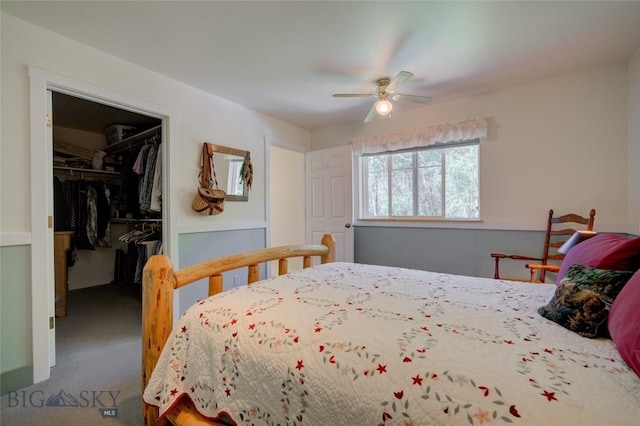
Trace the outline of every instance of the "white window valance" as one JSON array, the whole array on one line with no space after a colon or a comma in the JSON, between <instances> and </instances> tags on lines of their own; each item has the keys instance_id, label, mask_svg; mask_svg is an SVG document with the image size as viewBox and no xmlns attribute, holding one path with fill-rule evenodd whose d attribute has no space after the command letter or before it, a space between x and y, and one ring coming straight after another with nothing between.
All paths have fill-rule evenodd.
<instances>
[{"instance_id":1,"label":"white window valance","mask_svg":"<svg viewBox=\"0 0 640 426\"><path fill-rule=\"evenodd\" d=\"M442 143L455 142L478 139L487 137L488 124L484 118L474 118L455 123L449 123L430 126L426 128L403 132L394 134L353 139L351 142L353 150L356 154L369 154L428 146L438 143Z\"/></svg>"}]
</instances>

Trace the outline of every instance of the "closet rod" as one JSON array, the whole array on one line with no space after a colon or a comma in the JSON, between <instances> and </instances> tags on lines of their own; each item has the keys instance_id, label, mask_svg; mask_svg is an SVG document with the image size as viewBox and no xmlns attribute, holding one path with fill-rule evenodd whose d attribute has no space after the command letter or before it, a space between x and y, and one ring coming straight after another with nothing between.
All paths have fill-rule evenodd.
<instances>
[{"instance_id":1,"label":"closet rod","mask_svg":"<svg viewBox=\"0 0 640 426\"><path fill-rule=\"evenodd\" d=\"M121 218L113 218L112 220L111 218L111 223L125 224L134 225L146 223L149 224L162 225L163 219L143 219Z\"/></svg>"},{"instance_id":2,"label":"closet rod","mask_svg":"<svg viewBox=\"0 0 640 426\"><path fill-rule=\"evenodd\" d=\"M109 154L113 154L121 152L129 149L144 142L145 140L149 139L154 136L159 138L160 136L162 125L158 125L134 135L124 139L122 141L114 143L101 149Z\"/></svg>"}]
</instances>

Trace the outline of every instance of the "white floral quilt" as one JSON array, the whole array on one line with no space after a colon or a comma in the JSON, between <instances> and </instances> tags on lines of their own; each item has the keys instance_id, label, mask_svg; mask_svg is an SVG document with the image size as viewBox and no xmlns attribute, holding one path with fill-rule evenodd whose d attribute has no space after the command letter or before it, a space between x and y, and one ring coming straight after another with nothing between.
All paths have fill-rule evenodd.
<instances>
[{"instance_id":1,"label":"white floral quilt","mask_svg":"<svg viewBox=\"0 0 640 426\"><path fill-rule=\"evenodd\" d=\"M624 364L610 339L586 339L538 315L537 308L550 301L555 285L535 285L387 267L335 262L300 271L213 296L191 307L177 323L143 396L147 403L159 406L161 415L181 398L190 398L201 414L214 419L226 416L237 424L276 425L460 425L464 424L589 425L640 425L640 378Z\"/></svg>"}]
</instances>

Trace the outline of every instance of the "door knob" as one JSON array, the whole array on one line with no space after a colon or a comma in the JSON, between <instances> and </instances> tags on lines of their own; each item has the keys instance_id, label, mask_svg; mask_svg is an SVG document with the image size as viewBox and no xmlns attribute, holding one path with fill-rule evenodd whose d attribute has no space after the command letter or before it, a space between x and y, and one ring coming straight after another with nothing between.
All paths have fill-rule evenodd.
<instances>
[{"instance_id":1,"label":"door knob","mask_svg":"<svg viewBox=\"0 0 640 426\"><path fill-rule=\"evenodd\" d=\"M351 224L350 223L346 223L345 226L345 228L349 229L351 226Z\"/></svg>"}]
</instances>

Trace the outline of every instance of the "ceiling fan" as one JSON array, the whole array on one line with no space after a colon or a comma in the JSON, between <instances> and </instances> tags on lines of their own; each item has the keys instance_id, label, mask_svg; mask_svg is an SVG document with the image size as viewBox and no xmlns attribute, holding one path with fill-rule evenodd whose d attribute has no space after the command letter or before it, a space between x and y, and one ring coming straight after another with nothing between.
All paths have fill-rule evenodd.
<instances>
[{"instance_id":1,"label":"ceiling fan","mask_svg":"<svg viewBox=\"0 0 640 426\"><path fill-rule=\"evenodd\" d=\"M376 97L377 101L373 105L364 120L365 123L372 121L376 115L385 116L389 115L393 107L391 100L396 101L405 101L426 104L432 101L432 97L414 95L398 94L394 92L403 84L413 77L413 73L406 71L400 71L393 79L383 78L376 81L377 88L375 93L363 94L333 94L333 97Z\"/></svg>"}]
</instances>

